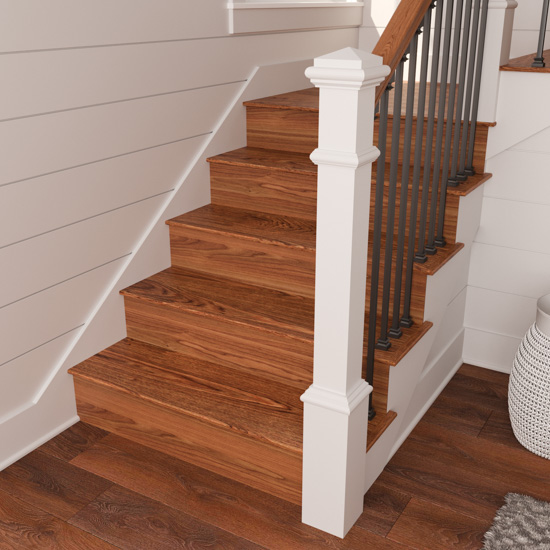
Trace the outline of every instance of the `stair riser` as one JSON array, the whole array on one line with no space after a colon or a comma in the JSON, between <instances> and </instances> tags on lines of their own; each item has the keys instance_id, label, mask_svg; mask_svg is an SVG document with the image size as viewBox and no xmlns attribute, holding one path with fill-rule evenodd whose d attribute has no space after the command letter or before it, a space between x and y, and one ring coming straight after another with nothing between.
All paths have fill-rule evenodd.
<instances>
[{"instance_id":1,"label":"stair riser","mask_svg":"<svg viewBox=\"0 0 550 550\"><path fill-rule=\"evenodd\" d=\"M318 139L318 126L319 116L317 112L255 107L247 107L247 142L249 147L256 147L304 153L310 153L317 147ZM484 172L484 167L488 127L477 125L473 164L477 172ZM404 121L402 121L400 134L399 161L402 164L405 139L404 132ZM388 122L387 137L388 148L392 141L393 124L391 117ZM422 146L422 164L424 163L426 147L426 137L427 123L424 122L424 136ZM374 127L374 144L378 144L379 121L377 117ZM432 150L432 160L435 153L435 138L437 126L434 130L434 136ZM416 134L417 122L416 119L413 123L413 139ZM446 126L446 121L443 125L443 135L445 136ZM414 146L412 153L414 159Z\"/></svg>"},{"instance_id":2,"label":"stair riser","mask_svg":"<svg viewBox=\"0 0 550 550\"><path fill-rule=\"evenodd\" d=\"M189 356L260 375L297 387L304 391L312 383L313 340L293 338L281 333L267 331L236 323L229 322L219 317L199 315L125 296L125 303L128 337L181 353Z\"/></svg>"},{"instance_id":3,"label":"stair riser","mask_svg":"<svg viewBox=\"0 0 550 550\"><path fill-rule=\"evenodd\" d=\"M301 454L274 448L266 444L241 437L229 431L171 411L110 388L75 378L75 387L78 411L82 421L214 472L238 481L296 504L301 503Z\"/></svg>"},{"instance_id":4,"label":"stair riser","mask_svg":"<svg viewBox=\"0 0 550 550\"><path fill-rule=\"evenodd\" d=\"M315 254L313 250L286 246L265 241L261 242L229 234L223 234L186 226L170 226L171 250L172 265L229 278L242 282L291 293L310 298L314 297L314 284Z\"/></svg>"},{"instance_id":5,"label":"stair riser","mask_svg":"<svg viewBox=\"0 0 550 550\"><path fill-rule=\"evenodd\" d=\"M260 167L248 167L225 164L210 164L212 203L237 208L241 208L276 214L315 220L316 216L316 198L317 178L316 174L292 173Z\"/></svg>"}]
</instances>

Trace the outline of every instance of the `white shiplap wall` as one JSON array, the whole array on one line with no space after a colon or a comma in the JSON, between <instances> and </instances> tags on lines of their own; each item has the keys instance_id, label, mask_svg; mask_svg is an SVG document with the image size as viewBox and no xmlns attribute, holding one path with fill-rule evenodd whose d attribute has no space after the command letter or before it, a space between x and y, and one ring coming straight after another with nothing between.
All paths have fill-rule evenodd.
<instances>
[{"instance_id":1,"label":"white shiplap wall","mask_svg":"<svg viewBox=\"0 0 550 550\"><path fill-rule=\"evenodd\" d=\"M76 420L71 378L65 369L125 336L124 314L118 290L169 265L168 237L162 213L171 217L209 201L208 171L203 156L242 145L243 111L232 103L248 88L264 95L286 91L285 87L302 80L274 70L256 74L263 86L249 86L256 67L312 58L340 48L357 45L358 32L355 27L233 36L228 34L227 0L129 0L82 2L63 0L15 2L0 0L0 275L0 469ZM235 137L229 130L213 144L217 128L227 115L235 119L229 128L240 128Z\"/></svg>"},{"instance_id":2,"label":"white shiplap wall","mask_svg":"<svg viewBox=\"0 0 550 550\"><path fill-rule=\"evenodd\" d=\"M550 292L550 108L545 100L550 92L550 74L506 73L501 76L496 126L489 131L487 171L493 174L493 178L485 184L481 222L472 251L465 321L464 359L471 363L506 372L510 371L515 353L522 337L535 319L537 298Z\"/></svg>"}]
</instances>

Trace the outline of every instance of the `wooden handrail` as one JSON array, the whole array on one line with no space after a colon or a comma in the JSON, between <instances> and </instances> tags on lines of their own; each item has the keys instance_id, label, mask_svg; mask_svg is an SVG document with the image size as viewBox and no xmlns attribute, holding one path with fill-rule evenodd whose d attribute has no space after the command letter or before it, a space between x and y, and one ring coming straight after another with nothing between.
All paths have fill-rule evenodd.
<instances>
[{"instance_id":1,"label":"wooden handrail","mask_svg":"<svg viewBox=\"0 0 550 550\"><path fill-rule=\"evenodd\" d=\"M405 54L415 33L418 29L423 19L433 0L401 0L401 1L382 35L373 50L373 54L381 56L384 64L390 67L391 71L389 75L386 79L378 88L376 92L376 102L378 102L385 88L392 78L395 70L398 64Z\"/></svg>"}]
</instances>

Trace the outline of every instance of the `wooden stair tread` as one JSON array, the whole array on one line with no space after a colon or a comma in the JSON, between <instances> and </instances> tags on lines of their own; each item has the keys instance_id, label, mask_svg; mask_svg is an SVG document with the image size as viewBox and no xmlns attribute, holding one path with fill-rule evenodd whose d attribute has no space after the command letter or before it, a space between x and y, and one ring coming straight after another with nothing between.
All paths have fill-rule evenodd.
<instances>
[{"instance_id":1,"label":"wooden stair tread","mask_svg":"<svg viewBox=\"0 0 550 550\"><path fill-rule=\"evenodd\" d=\"M302 446L302 406L300 400L301 391L296 388L254 376L249 373L245 376L241 373L152 345L126 338L69 371L73 375L129 394L181 414L188 415L238 433L243 436L278 446L300 454Z\"/></svg>"},{"instance_id":2,"label":"wooden stair tread","mask_svg":"<svg viewBox=\"0 0 550 550\"><path fill-rule=\"evenodd\" d=\"M192 312L198 315L222 318L230 322L273 332L284 332L292 337L311 340L313 335L314 300L266 288L234 281L178 267L171 267L121 291L122 295L161 304Z\"/></svg>"},{"instance_id":3,"label":"wooden stair tread","mask_svg":"<svg viewBox=\"0 0 550 550\"><path fill-rule=\"evenodd\" d=\"M289 109L315 112L319 112L319 89L314 87L305 89L276 95L244 102L245 107L261 107L279 109Z\"/></svg>"},{"instance_id":4,"label":"wooden stair tread","mask_svg":"<svg viewBox=\"0 0 550 550\"><path fill-rule=\"evenodd\" d=\"M367 439L367 452L370 450L384 432L398 416L394 411L389 411L386 413L379 411L373 419L369 421Z\"/></svg>"},{"instance_id":5,"label":"wooden stair tread","mask_svg":"<svg viewBox=\"0 0 550 550\"><path fill-rule=\"evenodd\" d=\"M386 351L380 350L376 350L375 355L375 361L379 363L394 366L398 364L404 357L428 331L434 324L428 321L421 323L415 323L411 328L402 329L403 333L400 339L390 338L392 345L390 349Z\"/></svg>"},{"instance_id":6,"label":"wooden stair tread","mask_svg":"<svg viewBox=\"0 0 550 550\"><path fill-rule=\"evenodd\" d=\"M501 66L499 70L506 71L529 72L542 73L550 73L550 64L542 68L533 67L531 66L537 54L535 53L530 54L511 59L507 64ZM546 60L550 60L550 49L545 51L544 49L543 56Z\"/></svg>"},{"instance_id":7,"label":"wooden stair tread","mask_svg":"<svg viewBox=\"0 0 550 550\"><path fill-rule=\"evenodd\" d=\"M207 231L236 235L246 239L301 249L315 250L315 221L235 208L218 205L210 204L167 221L170 226L186 226L198 228Z\"/></svg>"},{"instance_id":8,"label":"wooden stair tread","mask_svg":"<svg viewBox=\"0 0 550 550\"><path fill-rule=\"evenodd\" d=\"M245 147L225 153L206 159L209 163L237 165L236 166L256 167L295 173L312 174L317 174L317 166L310 160L309 155L302 153L297 153L249 147Z\"/></svg>"}]
</instances>

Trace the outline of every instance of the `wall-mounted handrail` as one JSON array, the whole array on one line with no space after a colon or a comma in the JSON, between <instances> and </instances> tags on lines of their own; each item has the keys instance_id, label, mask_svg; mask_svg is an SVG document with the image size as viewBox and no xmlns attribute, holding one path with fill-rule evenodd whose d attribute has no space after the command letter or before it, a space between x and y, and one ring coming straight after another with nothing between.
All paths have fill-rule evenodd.
<instances>
[{"instance_id":1,"label":"wall-mounted handrail","mask_svg":"<svg viewBox=\"0 0 550 550\"><path fill-rule=\"evenodd\" d=\"M539 68L545 67L544 54L545 37L546 33L550 4L550 0L544 0L543 5L541 21L539 38L536 56L532 65L532 67Z\"/></svg>"}]
</instances>

